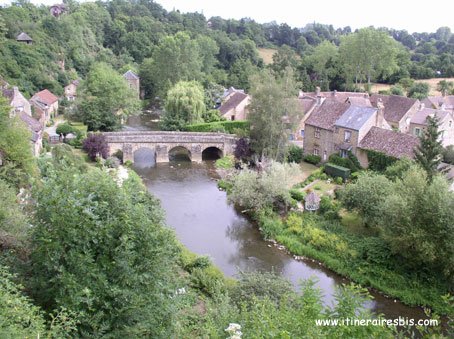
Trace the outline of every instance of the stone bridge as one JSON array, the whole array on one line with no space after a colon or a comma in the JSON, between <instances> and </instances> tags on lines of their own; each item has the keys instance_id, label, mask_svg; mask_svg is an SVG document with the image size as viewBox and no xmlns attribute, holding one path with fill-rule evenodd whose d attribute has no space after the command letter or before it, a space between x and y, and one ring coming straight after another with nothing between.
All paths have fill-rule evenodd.
<instances>
[{"instance_id":1,"label":"stone bridge","mask_svg":"<svg viewBox=\"0 0 454 339\"><path fill-rule=\"evenodd\" d=\"M176 148L183 148L187 150L190 160L197 162L201 162L205 152L216 150L220 157L231 154L233 154L237 139L235 135L220 133L190 132L140 131L126 131L124 132L109 132L103 133L106 137L110 149L108 154L112 155L119 150L123 152L123 161L129 161L134 162L134 155L136 151L145 148L151 150L154 154L156 163L169 162L169 153Z\"/></svg>"}]
</instances>

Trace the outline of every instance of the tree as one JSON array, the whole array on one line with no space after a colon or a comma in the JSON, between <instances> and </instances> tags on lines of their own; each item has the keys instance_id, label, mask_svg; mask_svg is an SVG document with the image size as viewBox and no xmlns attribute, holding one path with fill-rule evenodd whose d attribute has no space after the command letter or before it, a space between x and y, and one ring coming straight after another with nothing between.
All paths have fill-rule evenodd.
<instances>
[{"instance_id":1,"label":"tree","mask_svg":"<svg viewBox=\"0 0 454 339\"><path fill-rule=\"evenodd\" d=\"M240 160L243 161L247 161L251 158L252 152L250 147L249 140L246 138L241 138L237 140L236 145L234 152L234 154L235 158Z\"/></svg>"},{"instance_id":2,"label":"tree","mask_svg":"<svg viewBox=\"0 0 454 339\"><path fill-rule=\"evenodd\" d=\"M446 96L449 93L454 89L454 82L445 80L442 80L438 82L437 86L437 90L441 92L442 94L442 96Z\"/></svg>"},{"instance_id":3,"label":"tree","mask_svg":"<svg viewBox=\"0 0 454 339\"><path fill-rule=\"evenodd\" d=\"M90 133L83 143L83 150L87 152L89 157L94 160L98 157L107 158L109 153L109 148L105 137L103 134L95 133Z\"/></svg>"},{"instance_id":4,"label":"tree","mask_svg":"<svg viewBox=\"0 0 454 339\"><path fill-rule=\"evenodd\" d=\"M71 133L74 133L75 131L74 127L72 126L68 123L61 123L63 124L59 124L56 129L56 133L60 135L60 134L63 135L64 139L65 142L66 140L66 136Z\"/></svg>"},{"instance_id":5,"label":"tree","mask_svg":"<svg viewBox=\"0 0 454 339\"><path fill-rule=\"evenodd\" d=\"M348 79L355 81L355 85L360 84L365 80L370 87L371 81L379 76L383 76L390 75L398 69L397 61L398 47L397 42L385 32L377 30L373 28L363 28L352 34L342 37L339 49L339 54L344 66L345 73Z\"/></svg>"},{"instance_id":6,"label":"tree","mask_svg":"<svg viewBox=\"0 0 454 339\"><path fill-rule=\"evenodd\" d=\"M320 44L314 48L312 54L306 57L306 61L311 67L320 86L324 90L330 90L330 78L334 76L336 72L334 65L337 60L338 56L338 48L332 43L328 41L324 41Z\"/></svg>"},{"instance_id":7,"label":"tree","mask_svg":"<svg viewBox=\"0 0 454 339\"><path fill-rule=\"evenodd\" d=\"M29 183L31 178L37 175L37 169L35 160L33 156L29 140L30 140L31 134L29 130L18 116L13 117L9 117L11 108L3 97L0 95L0 152L3 158L3 164L0 168L0 178L16 186L23 186Z\"/></svg>"},{"instance_id":8,"label":"tree","mask_svg":"<svg viewBox=\"0 0 454 339\"><path fill-rule=\"evenodd\" d=\"M204 92L202 87L198 82L192 81L180 81L168 91L165 107L165 112L162 123L162 127L169 130L179 130L187 124L203 123L203 116L206 110L204 98Z\"/></svg>"},{"instance_id":9,"label":"tree","mask_svg":"<svg viewBox=\"0 0 454 339\"><path fill-rule=\"evenodd\" d=\"M439 131L439 124L437 116L432 116L434 117L429 116L426 121L427 121L427 128L423 134L419 137L420 141L420 145L414 150L416 160L426 172L429 180L433 178L437 172L437 167L441 162L443 149L441 141L440 142L441 131Z\"/></svg>"},{"instance_id":10,"label":"tree","mask_svg":"<svg viewBox=\"0 0 454 339\"><path fill-rule=\"evenodd\" d=\"M426 83L419 82L415 83L409 88L408 93L408 97L414 98L417 99L422 100L428 97L429 93L429 85Z\"/></svg>"},{"instance_id":11,"label":"tree","mask_svg":"<svg viewBox=\"0 0 454 339\"><path fill-rule=\"evenodd\" d=\"M289 67L295 72L298 64L298 56L295 51L286 45L283 45L278 49L276 53L274 53L272 58L273 62L271 65L271 67L277 76L282 76L286 69Z\"/></svg>"},{"instance_id":12,"label":"tree","mask_svg":"<svg viewBox=\"0 0 454 339\"><path fill-rule=\"evenodd\" d=\"M104 131L111 131L119 128L122 117L135 113L139 110L140 103L134 91L130 89L125 79L110 66L104 63L97 63L91 69L81 87L81 94L78 100L79 102L78 107L80 119L88 126L88 130L93 131L101 130Z\"/></svg>"},{"instance_id":13,"label":"tree","mask_svg":"<svg viewBox=\"0 0 454 339\"><path fill-rule=\"evenodd\" d=\"M442 153L443 155L443 162L448 163L454 165L454 145L449 145L444 149Z\"/></svg>"},{"instance_id":14,"label":"tree","mask_svg":"<svg viewBox=\"0 0 454 339\"><path fill-rule=\"evenodd\" d=\"M172 299L168 297L175 291L173 284L175 268L174 259L178 254L175 238L171 230L163 227L162 213L157 200L147 194L138 176L131 174L121 187L106 173L98 169L92 169L85 173L74 173L70 170L61 171L55 176L47 178L34 192L33 196L40 202L36 209L36 217L33 233L33 249L31 256L32 277L29 285L39 303L49 311L62 307L80 314L79 336L98 337L102 336L117 337L168 337L173 320Z\"/></svg>"},{"instance_id":15,"label":"tree","mask_svg":"<svg viewBox=\"0 0 454 339\"><path fill-rule=\"evenodd\" d=\"M284 159L288 140L287 134L289 130L293 130L295 125L299 121L300 113L296 99L298 92L298 88L293 76L292 70L287 70L283 77L274 77L269 70L265 70L251 78L252 87L251 92L252 99L249 108L249 119L251 123L251 144L252 148L259 156L274 159Z\"/></svg>"}]
</instances>

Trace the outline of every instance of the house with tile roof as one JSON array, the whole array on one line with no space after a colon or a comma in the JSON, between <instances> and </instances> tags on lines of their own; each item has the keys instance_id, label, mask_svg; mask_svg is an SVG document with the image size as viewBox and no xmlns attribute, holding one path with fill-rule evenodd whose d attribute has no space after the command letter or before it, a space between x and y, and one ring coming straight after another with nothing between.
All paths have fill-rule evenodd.
<instances>
[{"instance_id":1,"label":"house with tile roof","mask_svg":"<svg viewBox=\"0 0 454 339\"><path fill-rule=\"evenodd\" d=\"M418 138L410 134L406 134L391 130L373 126L361 141L359 142L356 155L362 167L367 168L369 163L367 153L367 151L373 151L385 154L385 155L399 159L406 157L411 159L414 158L414 150L420 143Z\"/></svg>"},{"instance_id":2,"label":"house with tile roof","mask_svg":"<svg viewBox=\"0 0 454 339\"><path fill-rule=\"evenodd\" d=\"M43 139L43 127L39 121L24 112L20 112L19 117L25 124L31 132L30 145L31 143L32 152L34 156L38 156L43 148L42 137Z\"/></svg>"},{"instance_id":3,"label":"house with tile roof","mask_svg":"<svg viewBox=\"0 0 454 339\"><path fill-rule=\"evenodd\" d=\"M375 108L379 100L383 103L384 109L384 118L387 122L394 130L399 131L403 133L408 133L410 126L410 121L413 116L419 108L419 100L402 96L394 95L387 95L375 94L370 97L370 101Z\"/></svg>"},{"instance_id":4,"label":"house with tile roof","mask_svg":"<svg viewBox=\"0 0 454 339\"><path fill-rule=\"evenodd\" d=\"M423 100L422 103L424 103L425 107L429 108L438 109L443 109L448 110L454 113L454 95L450 95L446 96L430 96Z\"/></svg>"},{"instance_id":5,"label":"house with tile roof","mask_svg":"<svg viewBox=\"0 0 454 339\"><path fill-rule=\"evenodd\" d=\"M430 116L434 117L435 115L438 119L439 125L439 131L441 131L440 139L444 148L450 145L454 145L454 116L452 112L444 109L440 109L426 108L424 104L421 104L420 110L418 110L411 120L410 125L410 134L411 134L417 137L422 136L427 128L427 118Z\"/></svg>"},{"instance_id":6,"label":"house with tile roof","mask_svg":"<svg viewBox=\"0 0 454 339\"><path fill-rule=\"evenodd\" d=\"M139 97L140 99L140 77L135 73L131 70L128 70L127 72L123 74L123 78L127 81L128 84L130 89L132 89L136 94L138 99Z\"/></svg>"},{"instance_id":7,"label":"house with tile roof","mask_svg":"<svg viewBox=\"0 0 454 339\"><path fill-rule=\"evenodd\" d=\"M3 96L7 98L8 102L11 107L10 116L14 116L19 114L19 113L23 112L30 116L32 115L31 106L29 102L23 95L16 86L9 88L9 86L4 86L1 91Z\"/></svg>"},{"instance_id":8,"label":"house with tile roof","mask_svg":"<svg viewBox=\"0 0 454 339\"><path fill-rule=\"evenodd\" d=\"M72 80L68 85L64 87L65 96L68 101L73 101L76 99L77 95L77 88L79 85L79 80Z\"/></svg>"},{"instance_id":9,"label":"house with tile roof","mask_svg":"<svg viewBox=\"0 0 454 339\"><path fill-rule=\"evenodd\" d=\"M220 116L228 120L246 120L248 112L248 106L251 100L250 96L243 91L239 90L234 90L227 94L223 99L221 105L219 109Z\"/></svg>"},{"instance_id":10,"label":"house with tile roof","mask_svg":"<svg viewBox=\"0 0 454 339\"><path fill-rule=\"evenodd\" d=\"M38 121L45 125L58 114L58 97L53 94L49 90L45 89L33 95L30 101L35 111L35 116Z\"/></svg>"}]
</instances>

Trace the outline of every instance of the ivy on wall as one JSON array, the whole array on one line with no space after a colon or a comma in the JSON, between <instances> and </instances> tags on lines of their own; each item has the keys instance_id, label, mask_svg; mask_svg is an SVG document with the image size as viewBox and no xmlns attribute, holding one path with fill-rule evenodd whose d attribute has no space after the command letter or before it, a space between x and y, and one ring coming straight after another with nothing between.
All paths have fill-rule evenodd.
<instances>
[{"instance_id":1,"label":"ivy on wall","mask_svg":"<svg viewBox=\"0 0 454 339\"><path fill-rule=\"evenodd\" d=\"M390 156L387 155L383 153L372 150L366 150L369 164L369 169L380 172L383 172L387 167L391 165L398 160L397 158Z\"/></svg>"}]
</instances>

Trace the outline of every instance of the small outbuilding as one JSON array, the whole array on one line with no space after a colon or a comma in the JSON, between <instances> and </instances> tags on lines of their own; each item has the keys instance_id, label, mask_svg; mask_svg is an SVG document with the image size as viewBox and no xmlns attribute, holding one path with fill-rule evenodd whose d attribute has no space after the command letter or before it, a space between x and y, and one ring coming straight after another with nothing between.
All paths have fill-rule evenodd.
<instances>
[{"instance_id":1,"label":"small outbuilding","mask_svg":"<svg viewBox=\"0 0 454 339\"><path fill-rule=\"evenodd\" d=\"M309 211L315 211L319 209L320 203L320 197L313 191L306 196L305 201L305 209Z\"/></svg>"},{"instance_id":2,"label":"small outbuilding","mask_svg":"<svg viewBox=\"0 0 454 339\"><path fill-rule=\"evenodd\" d=\"M21 32L16 38L16 41L28 44L32 44L33 43L33 39L26 33L25 32Z\"/></svg>"}]
</instances>

